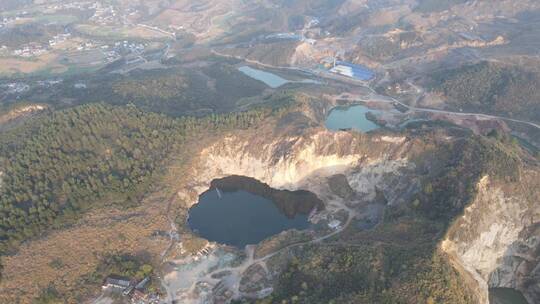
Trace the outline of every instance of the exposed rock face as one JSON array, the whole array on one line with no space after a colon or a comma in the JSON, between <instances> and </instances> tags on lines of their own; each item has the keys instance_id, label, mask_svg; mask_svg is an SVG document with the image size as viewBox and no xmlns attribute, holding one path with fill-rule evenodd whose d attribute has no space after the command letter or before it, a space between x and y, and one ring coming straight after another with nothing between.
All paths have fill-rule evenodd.
<instances>
[{"instance_id":1,"label":"exposed rock face","mask_svg":"<svg viewBox=\"0 0 540 304\"><path fill-rule=\"evenodd\" d=\"M241 175L251 177L263 182L274 188L291 190L306 189L318 194L316 183L309 183L311 177L326 177L344 172L360 164L368 166L378 164L375 171L393 171L397 165L384 161L388 159L400 159L407 145L403 143L397 144L392 142L382 141L376 137L340 132L331 132L324 130L315 130L306 135L291 137L286 135L280 136L268 136L269 140L263 135L252 134L242 138L243 134L227 137L202 151L197 163L190 175L194 177L185 190L179 191L179 196L189 205L196 203L198 195L210 187L210 182L214 179L230 175ZM351 179L361 178L361 174Z\"/></svg>"},{"instance_id":2,"label":"exposed rock face","mask_svg":"<svg viewBox=\"0 0 540 304\"><path fill-rule=\"evenodd\" d=\"M522 231L517 239L506 251L498 268L490 275L488 285L490 288L497 287L505 287L523 291L525 296L529 301L529 303L538 303L540 299L540 223L536 223L533 227L529 227Z\"/></svg>"},{"instance_id":3,"label":"exposed rock face","mask_svg":"<svg viewBox=\"0 0 540 304\"><path fill-rule=\"evenodd\" d=\"M540 178L537 172L523 172L520 183L506 184L502 185L486 176L481 179L477 186L478 192L476 198L465 210L463 215L455 221L441 245L442 249L449 254L457 268L463 270L465 276L469 276L476 285L476 289L481 303L488 303L488 288L499 287L513 288L521 291L530 303L540 303L540 297L538 279L540 273L539 254L539 248L540 238L538 226L540 222Z\"/></svg>"}]
</instances>

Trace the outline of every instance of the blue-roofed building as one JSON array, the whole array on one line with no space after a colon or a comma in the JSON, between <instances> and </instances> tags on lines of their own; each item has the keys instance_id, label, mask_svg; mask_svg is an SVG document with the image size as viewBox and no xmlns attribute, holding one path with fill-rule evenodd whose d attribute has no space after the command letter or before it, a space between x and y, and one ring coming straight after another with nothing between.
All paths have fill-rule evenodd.
<instances>
[{"instance_id":1,"label":"blue-roofed building","mask_svg":"<svg viewBox=\"0 0 540 304\"><path fill-rule=\"evenodd\" d=\"M375 73L364 66L350 63L341 61L336 61L335 66L330 70L331 72L365 81L371 80L375 75Z\"/></svg>"}]
</instances>

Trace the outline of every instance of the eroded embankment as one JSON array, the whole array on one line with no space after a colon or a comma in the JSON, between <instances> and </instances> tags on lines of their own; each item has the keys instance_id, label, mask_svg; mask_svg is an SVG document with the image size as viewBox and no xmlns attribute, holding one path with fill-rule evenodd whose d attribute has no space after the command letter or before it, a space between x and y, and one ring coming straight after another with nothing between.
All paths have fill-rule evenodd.
<instances>
[{"instance_id":1,"label":"eroded embankment","mask_svg":"<svg viewBox=\"0 0 540 304\"><path fill-rule=\"evenodd\" d=\"M473 283L482 304L488 302L488 288L505 287L519 290L523 293L530 303L540 303L540 287L537 280L540 276L540 259L537 254L540 247L540 238L537 227L540 220L540 206L539 201L540 177L537 171L524 171L518 183L501 183L487 176L483 177L477 185L477 196L465 210L463 215L457 219L449 230L446 239L441 243L441 248L450 255L452 262Z\"/></svg>"},{"instance_id":2,"label":"eroded embankment","mask_svg":"<svg viewBox=\"0 0 540 304\"><path fill-rule=\"evenodd\" d=\"M285 136L269 139L265 135L243 133L227 137L203 150L189 173L191 181L177 193L184 201L189 206L197 202L198 195L208 189L212 180L231 175L240 175L254 178L274 188L293 190L304 189L317 193L317 185L309 182L314 177L325 177L344 172L360 163L367 164L378 162L388 159L398 159L405 145L374 137L356 133L340 132L334 132L318 129L307 134L293 137Z\"/></svg>"}]
</instances>

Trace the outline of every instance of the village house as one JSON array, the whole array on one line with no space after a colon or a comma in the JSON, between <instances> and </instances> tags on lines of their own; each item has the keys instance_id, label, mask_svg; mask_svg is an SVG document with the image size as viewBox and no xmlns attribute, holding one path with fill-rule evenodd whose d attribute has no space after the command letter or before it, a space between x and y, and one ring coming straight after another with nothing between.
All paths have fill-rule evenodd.
<instances>
[{"instance_id":1,"label":"village house","mask_svg":"<svg viewBox=\"0 0 540 304\"><path fill-rule=\"evenodd\" d=\"M102 287L104 289L114 288L115 289L121 289L123 290L129 287L131 284L130 280L126 278L118 276L112 276L112 275L107 277Z\"/></svg>"}]
</instances>

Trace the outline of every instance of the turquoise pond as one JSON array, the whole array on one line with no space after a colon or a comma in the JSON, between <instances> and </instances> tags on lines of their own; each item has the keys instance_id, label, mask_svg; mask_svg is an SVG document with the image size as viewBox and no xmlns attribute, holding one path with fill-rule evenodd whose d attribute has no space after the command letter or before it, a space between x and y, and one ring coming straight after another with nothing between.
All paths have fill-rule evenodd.
<instances>
[{"instance_id":1,"label":"turquoise pond","mask_svg":"<svg viewBox=\"0 0 540 304\"><path fill-rule=\"evenodd\" d=\"M326 119L325 124L328 129L336 131L343 129L352 129L364 132L368 132L380 128L380 126L371 121L366 118L366 113L370 112L375 114L381 111L370 109L362 105L352 105L354 106L341 107L337 107L331 110L329 114Z\"/></svg>"},{"instance_id":2,"label":"turquoise pond","mask_svg":"<svg viewBox=\"0 0 540 304\"><path fill-rule=\"evenodd\" d=\"M293 229L301 230L306 229L310 226L307 215L298 214L292 217L288 217L279 210L272 200L263 197L243 190L235 191L221 191L216 188L212 188L202 194L199 198L199 203L193 206L189 211L188 226L196 233L207 240L242 248L249 244L256 244L267 238L286 230Z\"/></svg>"}]
</instances>

